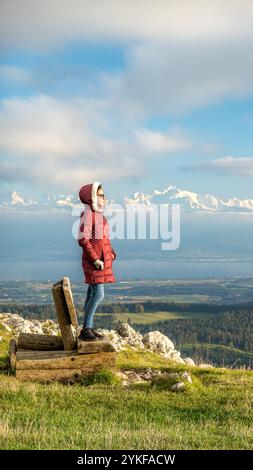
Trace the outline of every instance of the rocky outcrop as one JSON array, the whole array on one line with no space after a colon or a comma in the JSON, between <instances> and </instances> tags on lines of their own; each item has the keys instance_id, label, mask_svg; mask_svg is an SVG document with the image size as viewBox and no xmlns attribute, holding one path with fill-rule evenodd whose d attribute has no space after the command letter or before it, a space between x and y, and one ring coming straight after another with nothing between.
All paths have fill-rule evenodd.
<instances>
[{"instance_id":1,"label":"rocky outcrop","mask_svg":"<svg viewBox=\"0 0 253 470\"><path fill-rule=\"evenodd\" d=\"M144 334L142 341L144 345L151 351L156 352L160 354L166 358L170 359L178 363L184 363L184 360L180 357L181 353L175 349L173 342L169 338L158 331L155 331Z\"/></svg>"},{"instance_id":2,"label":"rocky outcrop","mask_svg":"<svg viewBox=\"0 0 253 470\"><path fill-rule=\"evenodd\" d=\"M97 330L106 336L106 337L113 345L116 351L120 351L130 347L133 350L160 354L161 356L179 364L185 364L189 366L195 366L194 360L188 357L184 358L181 357L181 353L175 347L172 341L165 335L158 331L154 331L146 333L144 335L134 330L127 322L122 322L117 326L116 330L110 329L112 330L98 328ZM7 313L0 313L0 323L4 329L14 334L15 338L20 332L57 335L61 333L57 322L53 320L27 320L17 314ZM209 364L201 364L200 367L213 367Z\"/></svg>"},{"instance_id":3,"label":"rocky outcrop","mask_svg":"<svg viewBox=\"0 0 253 470\"><path fill-rule=\"evenodd\" d=\"M21 332L26 333L49 334L56 335L60 332L59 328L58 323L52 320L29 320L25 319L18 314L6 313L0 313L0 323L8 332L12 332L16 335Z\"/></svg>"},{"instance_id":4,"label":"rocky outcrop","mask_svg":"<svg viewBox=\"0 0 253 470\"><path fill-rule=\"evenodd\" d=\"M134 330L128 323L122 322L115 330L97 329L108 338L114 345L117 351L130 347L135 350L139 350L152 352L160 354L162 356L180 364L185 364L193 366L195 365L194 361L190 358L183 359L180 352L175 347L172 341L165 335L158 331L149 332L142 335Z\"/></svg>"},{"instance_id":5,"label":"rocky outcrop","mask_svg":"<svg viewBox=\"0 0 253 470\"><path fill-rule=\"evenodd\" d=\"M101 330L106 336L110 337L112 341L116 343L115 346L117 346L119 351L125 347L123 346L130 346L134 349L144 349L145 347L142 340L143 338L141 334L133 329L128 323L123 322L114 330L110 330L110 331L105 329Z\"/></svg>"},{"instance_id":6,"label":"rocky outcrop","mask_svg":"<svg viewBox=\"0 0 253 470\"><path fill-rule=\"evenodd\" d=\"M131 369L132 370L117 371L119 372L115 372L122 381L122 385L128 387L132 384L149 382L154 386L162 382L163 388L176 392L186 390L187 383L192 385L192 379L189 373L185 371L185 372L178 373L162 372L158 369L147 368L140 371Z\"/></svg>"},{"instance_id":7,"label":"rocky outcrop","mask_svg":"<svg viewBox=\"0 0 253 470\"><path fill-rule=\"evenodd\" d=\"M190 366L194 366L195 364L195 363L192 358L188 357L184 358L184 363L190 365Z\"/></svg>"}]
</instances>

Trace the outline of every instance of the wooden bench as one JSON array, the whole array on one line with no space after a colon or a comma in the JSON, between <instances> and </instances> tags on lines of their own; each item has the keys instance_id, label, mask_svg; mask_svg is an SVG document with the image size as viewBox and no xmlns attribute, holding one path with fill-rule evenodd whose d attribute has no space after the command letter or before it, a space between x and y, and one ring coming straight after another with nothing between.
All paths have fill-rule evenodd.
<instances>
[{"instance_id":1,"label":"wooden bench","mask_svg":"<svg viewBox=\"0 0 253 470\"><path fill-rule=\"evenodd\" d=\"M112 343L108 340L93 340L85 341L78 339L80 330L73 299L69 278L65 277L53 285L52 290L56 313L61 333L61 336L26 333L20 333L17 342L13 339L10 341L9 352L10 363L13 370L15 370L16 376L19 380L35 380L44 383L49 383L56 380L65 383L73 383L78 381L84 377L105 367L110 369L115 368L116 356L116 350Z\"/></svg>"}]
</instances>

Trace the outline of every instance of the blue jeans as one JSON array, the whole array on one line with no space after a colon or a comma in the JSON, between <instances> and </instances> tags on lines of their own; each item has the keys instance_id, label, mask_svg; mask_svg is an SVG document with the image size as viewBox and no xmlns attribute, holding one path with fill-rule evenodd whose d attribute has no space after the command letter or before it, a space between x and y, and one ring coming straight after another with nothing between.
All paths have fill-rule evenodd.
<instances>
[{"instance_id":1,"label":"blue jeans","mask_svg":"<svg viewBox=\"0 0 253 470\"><path fill-rule=\"evenodd\" d=\"M104 297L104 285L103 283L99 283L97 284L89 284L88 287L87 294L84 306L84 310L85 314L84 318L83 327L89 328L93 328L93 317L98 305L102 300Z\"/></svg>"}]
</instances>

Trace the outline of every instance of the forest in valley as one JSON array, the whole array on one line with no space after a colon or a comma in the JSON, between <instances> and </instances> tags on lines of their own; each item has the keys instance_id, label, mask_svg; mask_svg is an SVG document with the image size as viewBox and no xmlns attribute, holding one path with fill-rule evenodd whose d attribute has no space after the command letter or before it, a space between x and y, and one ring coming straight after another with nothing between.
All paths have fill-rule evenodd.
<instances>
[{"instance_id":1,"label":"forest in valley","mask_svg":"<svg viewBox=\"0 0 253 470\"><path fill-rule=\"evenodd\" d=\"M176 348L196 360L207 360L218 366L235 362L247 366L253 367L253 307L252 303L234 305L175 302L146 301L146 302L133 302L123 302L101 303L94 317L94 325L98 328L115 329L121 321L126 321L136 330L143 334L147 332L157 330L169 337L174 343ZM27 319L55 319L55 309L53 304L39 305L11 303L0 305L0 312L7 312L16 313ZM175 313L178 317L166 320L158 320L160 311ZM80 324L84 314L82 304L78 304L76 308ZM152 318L152 322L145 322L148 312ZM138 315L139 322L134 322Z\"/></svg>"}]
</instances>

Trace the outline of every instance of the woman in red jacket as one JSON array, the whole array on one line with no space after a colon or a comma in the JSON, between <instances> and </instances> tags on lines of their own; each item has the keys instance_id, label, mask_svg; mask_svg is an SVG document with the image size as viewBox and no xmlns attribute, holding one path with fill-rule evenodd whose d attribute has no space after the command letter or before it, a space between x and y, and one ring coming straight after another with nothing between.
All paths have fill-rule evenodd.
<instances>
[{"instance_id":1,"label":"woman in red jacket","mask_svg":"<svg viewBox=\"0 0 253 470\"><path fill-rule=\"evenodd\" d=\"M82 258L82 265L85 278L84 282L88 284L87 294L84 306L85 315L84 318L83 328L79 337L85 340L94 340L105 338L93 328L93 317L98 305L104 297L104 284L117 282L112 269L112 262L116 259L116 254L110 243L110 234L109 225L107 220L103 213L105 202L105 197L102 184L97 182L83 186L79 192L79 197L81 201L85 206L84 211L81 213L80 220L78 242L83 249Z\"/></svg>"}]
</instances>

